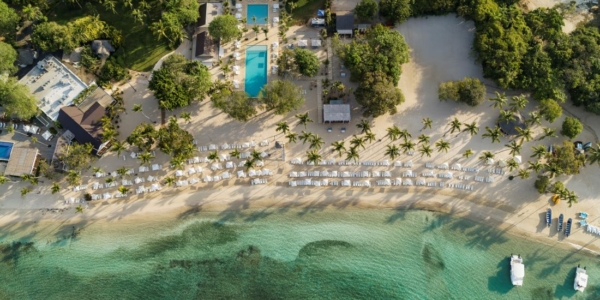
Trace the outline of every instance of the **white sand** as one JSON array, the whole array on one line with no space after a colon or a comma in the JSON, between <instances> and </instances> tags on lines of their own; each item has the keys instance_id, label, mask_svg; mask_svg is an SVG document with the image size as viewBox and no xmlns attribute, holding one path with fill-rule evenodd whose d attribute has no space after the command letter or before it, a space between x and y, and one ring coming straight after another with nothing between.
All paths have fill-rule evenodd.
<instances>
[{"instance_id":1,"label":"white sand","mask_svg":"<svg viewBox=\"0 0 600 300\"><path fill-rule=\"evenodd\" d=\"M186 129L190 130L200 145L269 140L272 147L266 148L272 155L267 161L267 167L275 172L268 185L250 187L248 179L235 179L218 183L202 183L187 189L166 188L154 195L89 203L83 214L76 214L73 204L62 204L66 197L81 197L81 193L65 192L60 195L50 195L47 187L37 187L33 193L21 199L18 191L27 184L21 183L2 185L0 191L5 195L0 202L0 223L8 229L27 228L32 221L57 221L67 223L88 220L99 222L123 222L140 219L148 220L158 216L178 216L182 214L206 211L227 211L231 214L243 216L251 209L262 209L266 212L276 213L280 208L302 208L307 210L378 208L420 208L436 210L495 224L507 232L524 235L550 243L556 243L564 239L562 234L557 235L555 225L550 230L544 226L545 208L552 207L556 217L561 213L574 219L577 211L586 211L591 215L590 222L596 225L600 210L595 203L600 187L596 175L598 166L587 166L578 177L559 177L580 196L580 203L570 208L563 203L551 207L550 194L540 196L533 188L533 179L508 181L507 176L496 176L496 182L490 184L468 181L477 188L473 192L425 187L353 188L329 187L287 187L288 172L306 170L391 170L394 177L400 177L400 168L358 166L350 167L294 166L280 160L281 151L272 149L273 140L283 140L282 135L275 132L275 123L283 119L295 125L294 116L278 117L264 113L247 123L234 122L205 102L186 108L195 118L190 124L181 123ZM464 166L478 166L485 170L476 157L483 151L493 151L498 158L508 158L508 153L503 145L509 142L509 138L503 138L501 143L492 144L480 137L486 126L492 126L498 114L487 102L475 108L449 102L440 102L437 98L437 85L443 81L460 79L466 76L482 77L481 69L469 55L472 39L473 23L451 16L410 19L399 27L411 48L411 62L405 65L399 85L405 93L406 103L402 104L397 115L380 117L375 122L374 132L383 139L386 127L395 124L410 131L414 141L421 132L430 135L432 144L443 137L453 145L448 153L435 152L431 158L400 156L399 161L414 160L415 171L423 172L425 162L444 163L460 162ZM353 123L345 125L334 125L334 133L326 132L327 125L311 123L306 130L324 136L326 149L321 151L324 158L334 158L326 146L338 139L350 140L352 134L358 133L355 125L360 119L359 112L353 111ZM137 78L133 81L136 91L124 84L127 106L133 106L132 100L141 103L151 119L159 117L154 98L147 89L147 79ZM480 135L470 138L467 133L444 136L449 121L455 117L466 123L476 121L480 127ZM581 230L578 225L574 225L572 235L567 242L600 251L600 246L595 237ZM111 153L97 163L110 172L122 165L137 167L138 162L128 157L125 161ZM360 151L362 160L381 160L388 140L384 139ZM317 120L315 93L309 87L309 80L298 83L307 89L307 102L300 112L308 111L313 119ZM129 127L146 118L140 114L129 112L121 129L123 139L128 133ZM286 147L287 160L303 155L308 147L300 142ZM578 139L585 141L597 141L593 131L600 126L595 119ZM434 128L421 131L420 120L427 116L434 120ZM524 145L522 154L525 161L529 158L531 146L539 144L532 141ZM583 113L580 109L567 106L569 111L590 120L594 117ZM461 159L461 153L470 148L476 152L475 156L467 160ZM167 167L169 159L157 150L157 162ZM64 213L44 212L42 208L68 207ZM291 126L296 133L305 128ZM349 130L343 134L338 130L343 126ZM493 95L494 88L488 86L489 96ZM559 120L550 126L558 127L563 120ZM530 104L524 112L534 109L534 104ZM483 171L478 175L487 176L487 172ZM562 246L571 247L565 241ZM95 181L87 176L86 181ZM461 183L456 179L449 182ZM180 114L176 111L168 114Z\"/></svg>"}]
</instances>

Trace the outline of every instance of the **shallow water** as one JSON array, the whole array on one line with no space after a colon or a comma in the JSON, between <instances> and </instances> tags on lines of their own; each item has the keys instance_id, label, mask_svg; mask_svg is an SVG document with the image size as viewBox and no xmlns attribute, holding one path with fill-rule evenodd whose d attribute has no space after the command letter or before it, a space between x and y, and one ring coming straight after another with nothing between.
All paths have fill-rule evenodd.
<instances>
[{"instance_id":1,"label":"shallow water","mask_svg":"<svg viewBox=\"0 0 600 300\"><path fill-rule=\"evenodd\" d=\"M501 299L543 299L558 298L591 299L600 297L600 270L595 257L579 252L565 250L516 237L474 222L423 211L400 211L384 210L307 212L290 210L282 213L251 212L246 215L206 214L168 222L149 220L143 223L106 225L94 224L66 229L53 235L28 233L26 228L1 240L0 299ZM525 287L512 288L509 278L508 258L509 253L521 253L526 265ZM589 267L590 282L586 294L573 292L574 267L580 263ZM16 241L15 236L27 237Z\"/></svg>"}]
</instances>

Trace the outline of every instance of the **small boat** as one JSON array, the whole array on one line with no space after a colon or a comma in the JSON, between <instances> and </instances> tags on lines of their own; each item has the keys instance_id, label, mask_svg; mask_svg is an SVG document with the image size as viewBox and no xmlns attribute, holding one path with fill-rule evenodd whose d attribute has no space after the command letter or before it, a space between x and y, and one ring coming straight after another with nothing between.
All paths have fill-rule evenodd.
<instances>
[{"instance_id":1,"label":"small boat","mask_svg":"<svg viewBox=\"0 0 600 300\"><path fill-rule=\"evenodd\" d=\"M558 219L557 230L559 232L561 232L563 228L564 217L563 214L560 214Z\"/></svg>"},{"instance_id":2,"label":"small boat","mask_svg":"<svg viewBox=\"0 0 600 300\"><path fill-rule=\"evenodd\" d=\"M549 208L547 209L546 218L546 223L548 227L550 227L552 222L552 212L551 208Z\"/></svg>"},{"instance_id":3,"label":"small boat","mask_svg":"<svg viewBox=\"0 0 600 300\"><path fill-rule=\"evenodd\" d=\"M580 227L581 226L587 226L588 224L587 225L587 220L585 219L581 220L579 220Z\"/></svg>"},{"instance_id":4,"label":"small boat","mask_svg":"<svg viewBox=\"0 0 600 300\"><path fill-rule=\"evenodd\" d=\"M590 148L592 147L592 143L590 142L588 142L583 145L583 149L586 151Z\"/></svg>"},{"instance_id":5,"label":"small boat","mask_svg":"<svg viewBox=\"0 0 600 300\"><path fill-rule=\"evenodd\" d=\"M569 218L566 225L564 234L567 238L570 234L572 224L572 220L573 219Z\"/></svg>"},{"instance_id":6,"label":"small boat","mask_svg":"<svg viewBox=\"0 0 600 300\"><path fill-rule=\"evenodd\" d=\"M511 275L511 279L513 286L522 286L523 284L524 276L525 274L523 260L520 255L515 255L511 254L510 263L511 271L510 269Z\"/></svg>"},{"instance_id":7,"label":"small boat","mask_svg":"<svg viewBox=\"0 0 600 300\"><path fill-rule=\"evenodd\" d=\"M588 216L589 215L585 212L580 212L579 215L580 218L586 219Z\"/></svg>"},{"instance_id":8,"label":"small boat","mask_svg":"<svg viewBox=\"0 0 600 300\"><path fill-rule=\"evenodd\" d=\"M587 273L586 268L581 268L579 264L576 269L576 274L574 282L574 290L584 292L584 290L587 285L588 277Z\"/></svg>"}]
</instances>

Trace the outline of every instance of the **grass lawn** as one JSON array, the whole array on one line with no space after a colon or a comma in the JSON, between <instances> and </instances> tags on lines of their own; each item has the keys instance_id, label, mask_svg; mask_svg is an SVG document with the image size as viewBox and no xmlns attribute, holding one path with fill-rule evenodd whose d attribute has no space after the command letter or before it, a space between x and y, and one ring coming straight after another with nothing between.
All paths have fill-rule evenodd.
<instances>
[{"instance_id":1,"label":"grass lawn","mask_svg":"<svg viewBox=\"0 0 600 300\"><path fill-rule=\"evenodd\" d=\"M155 36L153 36L147 26L134 22L133 18L126 13L119 13L119 11L124 11L125 9L116 10L118 14L114 14L103 9L100 5L96 5L97 10L101 20L121 31L123 36L123 46L115 54L122 58L127 68L137 71L150 71L158 60L166 54L172 51L165 42L159 42ZM50 14L48 15L49 21L54 21L61 24L65 24L70 21L87 15L85 9L71 7L60 4L55 6Z\"/></svg>"},{"instance_id":2,"label":"grass lawn","mask_svg":"<svg viewBox=\"0 0 600 300\"><path fill-rule=\"evenodd\" d=\"M296 3L296 7L294 8L292 16L294 23L300 25L304 25L310 19L316 17L317 14L317 10L321 9L325 10L325 0L298 0ZM289 5L288 7L288 13L289 11Z\"/></svg>"}]
</instances>

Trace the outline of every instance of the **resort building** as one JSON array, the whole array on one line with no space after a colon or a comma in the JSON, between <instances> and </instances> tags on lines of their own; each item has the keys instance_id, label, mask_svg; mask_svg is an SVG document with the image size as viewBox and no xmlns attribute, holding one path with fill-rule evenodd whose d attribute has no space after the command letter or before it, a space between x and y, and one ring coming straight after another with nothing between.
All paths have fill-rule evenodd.
<instances>
[{"instance_id":1,"label":"resort building","mask_svg":"<svg viewBox=\"0 0 600 300\"><path fill-rule=\"evenodd\" d=\"M336 16L336 30L339 35L348 35L352 36L353 35L354 25L354 16L351 12L347 12L345 13L341 13Z\"/></svg>"},{"instance_id":2,"label":"resort building","mask_svg":"<svg viewBox=\"0 0 600 300\"><path fill-rule=\"evenodd\" d=\"M61 107L72 105L75 98L88 86L79 79L79 78L57 59L54 56L50 55L38 62L36 66L29 71L24 77L20 79L20 83L28 87L32 94L38 101L38 108L43 112L36 117L43 125L47 126L57 120Z\"/></svg>"},{"instance_id":3,"label":"resort building","mask_svg":"<svg viewBox=\"0 0 600 300\"><path fill-rule=\"evenodd\" d=\"M323 105L323 121L326 123L340 122L345 123L349 123L351 120L351 116L350 105L341 103L341 100L330 100L330 104Z\"/></svg>"},{"instance_id":4,"label":"resort building","mask_svg":"<svg viewBox=\"0 0 600 300\"><path fill-rule=\"evenodd\" d=\"M78 106L70 106L62 107L59 112L58 120L65 131L62 138L69 142L74 140L80 143L89 143L94 147L93 154L101 156L108 148L108 142L103 142L102 137L103 129L101 120L106 114L106 108L114 102L113 98L100 88L97 88L88 98Z\"/></svg>"},{"instance_id":5,"label":"resort building","mask_svg":"<svg viewBox=\"0 0 600 300\"><path fill-rule=\"evenodd\" d=\"M34 174L36 168L40 158L39 152L37 148L32 148L16 147L10 152L9 156L8 161L5 167L4 176L12 176L19 177L24 174Z\"/></svg>"},{"instance_id":6,"label":"resort building","mask_svg":"<svg viewBox=\"0 0 600 300\"><path fill-rule=\"evenodd\" d=\"M222 14L222 3L202 3L199 8L199 17L196 23L196 26L192 42L192 56L190 59L199 61L208 67L212 67L214 63L218 61L219 57L223 55L223 50L220 46L219 40L213 40L208 33L208 27L210 23L217 16Z\"/></svg>"}]
</instances>

